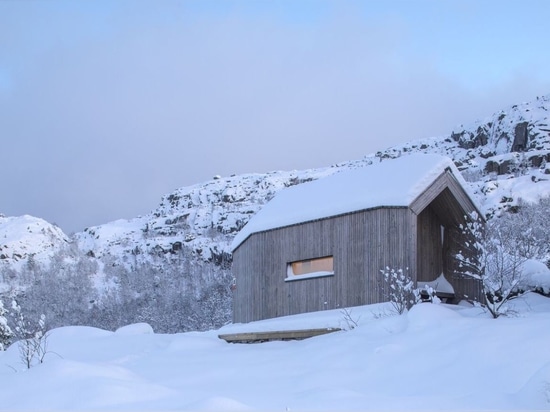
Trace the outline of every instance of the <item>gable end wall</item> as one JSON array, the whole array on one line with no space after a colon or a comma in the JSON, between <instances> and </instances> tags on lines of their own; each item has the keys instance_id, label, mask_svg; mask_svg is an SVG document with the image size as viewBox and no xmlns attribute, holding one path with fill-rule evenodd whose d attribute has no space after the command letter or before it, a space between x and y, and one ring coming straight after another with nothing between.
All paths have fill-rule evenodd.
<instances>
[{"instance_id":1,"label":"gable end wall","mask_svg":"<svg viewBox=\"0 0 550 412\"><path fill-rule=\"evenodd\" d=\"M464 216L474 211L480 212L452 173L448 171L441 175L412 203L411 207L418 215L418 236L419 260L417 264L418 279L424 281L434 280L442 272L453 287L457 298L472 300L483 301L481 282L472 278L462 275L455 256L463 247L464 238L457 226L464 222ZM445 226L442 256L437 256L439 246L438 242L440 225Z\"/></svg>"}]
</instances>

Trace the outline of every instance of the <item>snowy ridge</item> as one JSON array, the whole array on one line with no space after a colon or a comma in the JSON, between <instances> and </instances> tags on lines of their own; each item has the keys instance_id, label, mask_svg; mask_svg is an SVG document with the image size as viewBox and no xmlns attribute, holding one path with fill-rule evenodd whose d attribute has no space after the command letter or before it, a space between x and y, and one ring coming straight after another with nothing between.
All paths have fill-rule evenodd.
<instances>
[{"instance_id":1,"label":"snowy ridge","mask_svg":"<svg viewBox=\"0 0 550 412\"><path fill-rule=\"evenodd\" d=\"M146 262L171 260L184 251L188 257L221 266L229 267L232 240L242 227L281 189L332 175L336 172L379 165L382 160L413 153L432 153L450 157L467 182L467 187L484 214L491 216L516 205L520 198L531 202L550 194L550 167L546 166L550 156L550 129L548 117L550 106L550 95L537 98L533 101L515 105L467 126L461 125L448 135L416 140L352 161L344 162L324 168L298 171L277 171L215 178L206 182L178 189L162 197L158 207L146 215L127 220L121 220L90 228L76 234L72 240L85 255L131 268ZM64 244L68 238L55 228L52 236L26 243L25 253L4 260L4 265L20 262L31 253L39 255L52 244ZM4 231L25 232L25 236L45 236L37 231L27 232L24 223L18 226L4 226ZM23 217L7 219L29 219Z\"/></svg>"},{"instance_id":2,"label":"snowy ridge","mask_svg":"<svg viewBox=\"0 0 550 412\"><path fill-rule=\"evenodd\" d=\"M288 172L278 171L217 178L204 183L178 189L162 198L159 207L147 215L123 223L119 221L92 228L76 235L76 240L83 251L91 251L97 256L111 255L117 258L128 256L127 261L144 261L151 254L168 257L181 248L187 249L195 258L219 264L230 258L231 244L234 237L253 215L281 189L328 176L340 171L362 168L378 164L385 159L412 153L431 153L450 157L467 182L465 186L485 214L491 216L517 204L520 198L531 202L550 194L550 168L546 168L546 163L550 158L549 95L505 109L469 126L460 126L447 136L420 139L351 161L339 163L326 168ZM518 144L517 133L523 127L527 134L524 152L511 152L514 143Z\"/></svg>"},{"instance_id":3,"label":"snowy ridge","mask_svg":"<svg viewBox=\"0 0 550 412\"><path fill-rule=\"evenodd\" d=\"M0 268L10 267L17 270L31 257L37 262L43 264L47 264L49 260L58 249L69 242L69 238L64 234L60 228L49 223L42 219L26 215L18 217L6 217L0 214Z\"/></svg>"},{"instance_id":4,"label":"snowy ridge","mask_svg":"<svg viewBox=\"0 0 550 412\"><path fill-rule=\"evenodd\" d=\"M179 189L163 197L158 208L144 216L128 220L119 220L105 225L89 228L74 236L81 250L100 258L107 256L119 257L128 254L132 255L131 261L138 263L148 259L149 255L164 256L168 258L183 248L187 249L197 258L216 263L229 259L229 243L233 237L256 212L277 192L283 188L332 174L339 170L336 168L324 168L312 170L284 172L280 171L263 174L249 174L224 178L217 178L205 183Z\"/></svg>"}]
</instances>

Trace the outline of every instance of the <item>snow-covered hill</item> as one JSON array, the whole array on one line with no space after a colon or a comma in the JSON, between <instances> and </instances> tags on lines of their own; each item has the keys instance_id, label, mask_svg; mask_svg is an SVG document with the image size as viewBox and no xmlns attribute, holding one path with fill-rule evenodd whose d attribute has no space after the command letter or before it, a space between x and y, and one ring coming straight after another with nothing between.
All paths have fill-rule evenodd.
<instances>
[{"instance_id":1,"label":"snow-covered hill","mask_svg":"<svg viewBox=\"0 0 550 412\"><path fill-rule=\"evenodd\" d=\"M163 197L158 207L149 214L130 220L118 221L87 229L74 237L82 250L98 257L109 255L120 257L131 255L126 261L143 261L150 255L163 255L167 256L182 248L188 248L196 258L223 265L229 260L229 245L233 237L255 212L279 190L289 186L316 179L350 168L365 167L376 162L414 152L443 154L452 158L470 184L484 212L489 215L516 204L519 199L532 200L550 194L550 167L545 166L550 157L550 129L548 117L550 106L550 95L529 102L513 106L466 127L461 126L447 136L415 140L363 158L318 169L295 171L280 171L215 178L207 182L179 189Z\"/></svg>"},{"instance_id":2,"label":"snow-covered hill","mask_svg":"<svg viewBox=\"0 0 550 412\"><path fill-rule=\"evenodd\" d=\"M253 214L280 189L328 175L338 170L334 168L286 172L282 171L260 174L248 174L223 178L217 177L210 181L188 187L181 188L163 197L158 207L149 214L128 220L121 220L87 229L75 235L75 239L82 251L99 258L109 255L116 258L132 255L126 262L144 263L152 256L164 256L168 259L183 248L189 250L195 258L225 266L230 260L228 245L234 236Z\"/></svg>"},{"instance_id":3,"label":"snow-covered hill","mask_svg":"<svg viewBox=\"0 0 550 412\"><path fill-rule=\"evenodd\" d=\"M4 267L9 267L16 270L20 269L30 259L42 264L47 265L54 254L61 247L68 243L69 239L60 228L45 221L45 220L27 215L16 217L6 217L0 214L0 268Z\"/></svg>"},{"instance_id":4,"label":"snow-covered hill","mask_svg":"<svg viewBox=\"0 0 550 412\"><path fill-rule=\"evenodd\" d=\"M461 125L447 135L416 140L353 160L317 169L244 174L225 177L216 176L212 180L176 190L162 197L160 204L148 214L127 220L120 220L85 229L69 240L58 228L38 219L27 216L17 217L0 217L0 276L0 282L5 281L7 269L12 279L29 259L45 264L48 259L70 242L72 246L73 261L78 262L78 254L97 263L98 272L94 279L95 285L100 285L107 268L110 288L119 289L128 283L127 277L139 273L145 279L148 275L155 280L150 285L136 284L128 295L145 297L144 288L158 288L164 278L174 279L174 274L185 271L190 275L181 281L181 294L192 293L195 299L206 299L200 292L215 286L214 278L224 278L222 288L229 288L227 281L231 261L230 246L235 235L260 208L280 190L290 186L325 177L343 170L364 167L392 158L412 153L435 153L449 156L461 171L483 212L489 217L516 206L519 200L534 201L550 194L550 131L548 115L550 108L550 94L528 102L512 106L467 126ZM229 291L220 291L222 296L231 296Z\"/></svg>"}]
</instances>

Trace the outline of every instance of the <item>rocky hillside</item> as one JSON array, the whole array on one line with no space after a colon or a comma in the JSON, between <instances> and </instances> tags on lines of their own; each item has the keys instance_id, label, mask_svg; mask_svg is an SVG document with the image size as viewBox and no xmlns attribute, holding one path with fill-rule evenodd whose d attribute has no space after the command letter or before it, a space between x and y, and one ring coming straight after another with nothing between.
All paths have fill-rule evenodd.
<instances>
[{"instance_id":1,"label":"rocky hillside","mask_svg":"<svg viewBox=\"0 0 550 412\"><path fill-rule=\"evenodd\" d=\"M182 249L188 249L195 258L226 267L230 261L229 245L233 237L255 212L279 190L292 185L319 178L338 171L338 167L324 169L287 172L276 172L225 177L216 177L211 181L179 189L163 197L158 207L147 215L129 220L121 220L100 226L89 228L75 235L75 239L82 251L99 258L109 255L120 258L131 254L127 262L145 262L152 256L164 256L168 259Z\"/></svg>"},{"instance_id":2,"label":"rocky hillside","mask_svg":"<svg viewBox=\"0 0 550 412\"><path fill-rule=\"evenodd\" d=\"M550 128L549 124L550 94L529 102L515 105L467 126L462 125L447 136L418 140L377 153L377 157L394 157L407 152L438 153L452 158L471 186L472 191L488 217L510 207L514 207L520 198L527 201L534 201L541 197L550 195L550 166L546 165L550 158Z\"/></svg>"},{"instance_id":3,"label":"rocky hillside","mask_svg":"<svg viewBox=\"0 0 550 412\"><path fill-rule=\"evenodd\" d=\"M234 236L259 209L280 190L286 187L321 178L350 168L367 167L372 163L414 152L443 154L452 158L463 174L483 211L489 217L515 206L520 198L530 201L550 194L550 131L548 112L550 108L550 95L507 108L485 119L455 129L445 136L417 140L351 161L333 165L325 168L297 171L280 171L224 177L216 176L210 181L179 189L162 197L159 206L148 214L128 220L121 220L89 228L69 239L57 228L40 219L29 217L0 217L0 269L5 276L6 270L16 273L30 259L45 263L55 252L71 243L73 252L96 262L100 272L106 267L120 266L131 273L145 267L151 270L177 266L182 259L211 267L202 276L216 277L217 270L226 270L230 267L231 257L229 246Z\"/></svg>"},{"instance_id":4,"label":"rocky hillside","mask_svg":"<svg viewBox=\"0 0 550 412\"><path fill-rule=\"evenodd\" d=\"M550 157L549 95L527 103L513 106L468 126L461 126L446 136L412 141L363 158L320 169L287 172L281 171L225 177L216 177L211 181L179 189L163 197L158 207L149 214L130 220L118 221L87 229L74 237L82 251L98 258L108 255L120 258L127 256L126 262L146 261L150 255L164 255L169 259L170 255L183 248L189 249L196 258L226 266L230 259L229 244L236 233L277 191L289 186L326 176L348 168L365 167L375 162L413 152L438 153L451 157L463 173L478 201L487 215L491 215L516 204L519 198L533 200L550 193L550 166L545 166Z\"/></svg>"},{"instance_id":5,"label":"rocky hillside","mask_svg":"<svg viewBox=\"0 0 550 412\"><path fill-rule=\"evenodd\" d=\"M45 221L45 220L27 215L16 217L6 217L0 213L0 268L4 268L8 267L17 271L31 259L40 264L47 265L55 252L66 245L70 242L69 238L64 234L60 228Z\"/></svg>"},{"instance_id":6,"label":"rocky hillside","mask_svg":"<svg viewBox=\"0 0 550 412\"><path fill-rule=\"evenodd\" d=\"M169 255L183 248L188 248L199 259L223 265L230 259L228 246L235 234L261 206L279 190L289 186L320 178L345 169L365 166L389 158L412 152L437 153L451 157L469 182L485 212L489 214L514 205L520 197L530 201L550 192L548 183L550 168L545 166L550 157L550 129L548 117L550 98L549 94L535 100L510 107L467 126L461 126L446 136L415 140L357 160L336 164L326 168L297 171L279 171L224 177L215 176L213 180L179 189L162 197L159 206L149 214L128 220L121 220L90 228L76 234L73 240L85 254L100 259L107 255L128 262L141 262L151 255ZM57 228L40 219L24 216L17 218L0 216L0 262L15 266L31 254L47 257L56 246L67 242L68 238Z\"/></svg>"}]
</instances>

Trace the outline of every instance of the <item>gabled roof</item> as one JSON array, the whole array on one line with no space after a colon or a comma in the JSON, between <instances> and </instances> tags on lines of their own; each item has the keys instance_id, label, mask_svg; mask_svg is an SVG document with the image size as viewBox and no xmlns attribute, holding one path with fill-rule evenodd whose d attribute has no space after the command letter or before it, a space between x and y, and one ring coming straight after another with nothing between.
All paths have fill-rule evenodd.
<instances>
[{"instance_id":1,"label":"gabled roof","mask_svg":"<svg viewBox=\"0 0 550 412\"><path fill-rule=\"evenodd\" d=\"M231 249L235 250L250 234L320 219L377 207L409 207L444 171L450 171L465 190L465 183L460 173L450 158L432 154L412 154L393 159L384 160L379 163L356 169L343 171L321 179L290 187L279 192L241 229L232 242Z\"/></svg>"}]
</instances>

